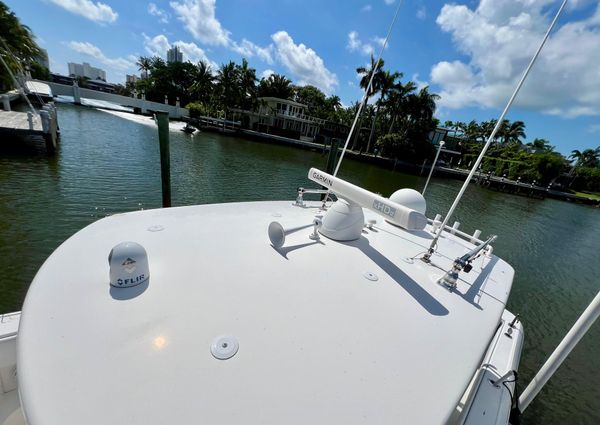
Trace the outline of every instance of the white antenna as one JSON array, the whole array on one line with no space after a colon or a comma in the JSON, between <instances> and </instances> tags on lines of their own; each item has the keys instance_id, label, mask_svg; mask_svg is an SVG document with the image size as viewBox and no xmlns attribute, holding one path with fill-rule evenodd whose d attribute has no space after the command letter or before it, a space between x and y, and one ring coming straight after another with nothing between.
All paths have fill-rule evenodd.
<instances>
[{"instance_id":1,"label":"white antenna","mask_svg":"<svg viewBox=\"0 0 600 425\"><path fill-rule=\"evenodd\" d=\"M427 220L424 214L411 208L388 199L336 177L323 172L315 168L310 168L308 175L309 179L324 186L337 195L354 204L361 207L366 208L380 215L388 221L405 229L410 230L421 230L425 228Z\"/></svg>"},{"instance_id":2,"label":"white antenna","mask_svg":"<svg viewBox=\"0 0 600 425\"><path fill-rule=\"evenodd\" d=\"M438 240L455 210L481 162L491 143L494 139L503 121L505 116L510 108L542 49L560 15L568 0L564 0L554 18L544 37L522 76L508 102L498 120L494 128L464 183L443 221L427 252L422 258L423 261L428 262L435 249Z\"/></svg>"},{"instance_id":3,"label":"white antenna","mask_svg":"<svg viewBox=\"0 0 600 425\"><path fill-rule=\"evenodd\" d=\"M335 169L333 174L334 178L337 174L340 167L351 138L354 133L355 128L371 88L376 71L378 70L381 62L383 53L387 45L390 36L398 15L401 6L403 2L400 0L396 9L394 16L387 33L386 37L378 55L378 59L374 67L371 71L371 76L356 114L354 120Z\"/></svg>"}]
</instances>

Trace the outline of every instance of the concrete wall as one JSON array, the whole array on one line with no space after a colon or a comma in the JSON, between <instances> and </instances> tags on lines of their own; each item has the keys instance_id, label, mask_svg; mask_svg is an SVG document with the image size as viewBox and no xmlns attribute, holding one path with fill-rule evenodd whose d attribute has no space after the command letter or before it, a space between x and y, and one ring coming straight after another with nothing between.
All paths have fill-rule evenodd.
<instances>
[{"instance_id":1,"label":"concrete wall","mask_svg":"<svg viewBox=\"0 0 600 425\"><path fill-rule=\"evenodd\" d=\"M84 88L78 87L79 97L87 99L92 99L104 101L135 108L140 108L142 112L151 111L163 111L168 112L170 117L176 119L189 116L189 112L187 109L161 103L153 102L145 100L92 90ZM74 86L67 85L51 82L39 81L48 85L51 89L54 96L72 96L77 99Z\"/></svg>"}]
</instances>

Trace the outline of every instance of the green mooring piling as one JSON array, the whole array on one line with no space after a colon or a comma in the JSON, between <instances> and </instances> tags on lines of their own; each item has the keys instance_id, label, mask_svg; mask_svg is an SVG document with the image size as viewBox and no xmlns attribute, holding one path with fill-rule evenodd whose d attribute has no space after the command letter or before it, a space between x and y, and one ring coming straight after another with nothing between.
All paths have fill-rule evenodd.
<instances>
[{"instance_id":1,"label":"green mooring piling","mask_svg":"<svg viewBox=\"0 0 600 425\"><path fill-rule=\"evenodd\" d=\"M155 112L158 129L160 152L161 173L162 191L162 208L171 207L171 194L170 171L170 151L169 147L170 143L169 124L169 116L168 112Z\"/></svg>"},{"instance_id":2,"label":"green mooring piling","mask_svg":"<svg viewBox=\"0 0 600 425\"><path fill-rule=\"evenodd\" d=\"M329 153L327 161L326 169L326 173L333 174L336 164L338 157L339 140L332 137L331 141Z\"/></svg>"}]
</instances>

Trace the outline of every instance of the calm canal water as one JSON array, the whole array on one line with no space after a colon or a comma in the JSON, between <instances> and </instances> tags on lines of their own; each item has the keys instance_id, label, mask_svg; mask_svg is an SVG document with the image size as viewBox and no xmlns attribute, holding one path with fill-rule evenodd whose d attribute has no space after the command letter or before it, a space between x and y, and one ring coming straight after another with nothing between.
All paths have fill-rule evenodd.
<instances>
[{"instance_id":1,"label":"calm canal water","mask_svg":"<svg viewBox=\"0 0 600 425\"><path fill-rule=\"evenodd\" d=\"M157 129L97 110L59 105L62 139L58 154L50 158L33 148L24 152L0 152L0 312L19 311L29 283L44 260L60 243L85 225L112 213L160 207L161 197ZM472 186L455 216L467 231L482 229L483 235L498 234L494 252L513 265L516 275L508 308L520 314L525 327L526 337L520 372L522 382L528 382L547 356L600 288L600 210L552 200L543 201L502 194ZM191 137L175 130L171 135L173 205L183 205L237 201L294 199L296 186L308 185L306 174L310 166L325 167L326 157L319 153L245 141L236 138L204 133ZM600 424L600 326L598 322L527 411L525 424ZM400 187L422 188L425 179L346 160L340 172L340 176L386 196ZM437 179L428 190L428 216L446 212L460 185L458 181Z\"/></svg>"}]
</instances>

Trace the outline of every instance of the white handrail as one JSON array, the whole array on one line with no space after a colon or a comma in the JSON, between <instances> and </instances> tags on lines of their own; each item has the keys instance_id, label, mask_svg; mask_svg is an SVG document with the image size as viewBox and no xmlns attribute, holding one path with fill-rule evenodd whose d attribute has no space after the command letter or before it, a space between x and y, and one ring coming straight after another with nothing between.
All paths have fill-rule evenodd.
<instances>
[{"instance_id":1,"label":"white handrail","mask_svg":"<svg viewBox=\"0 0 600 425\"><path fill-rule=\"evenodd\" d=\"M524 411L554 373L600 315L600 291L592 301L569 331L561 342L523 392L519 400L521 411Z\"/></svg>"}]
</instances>

